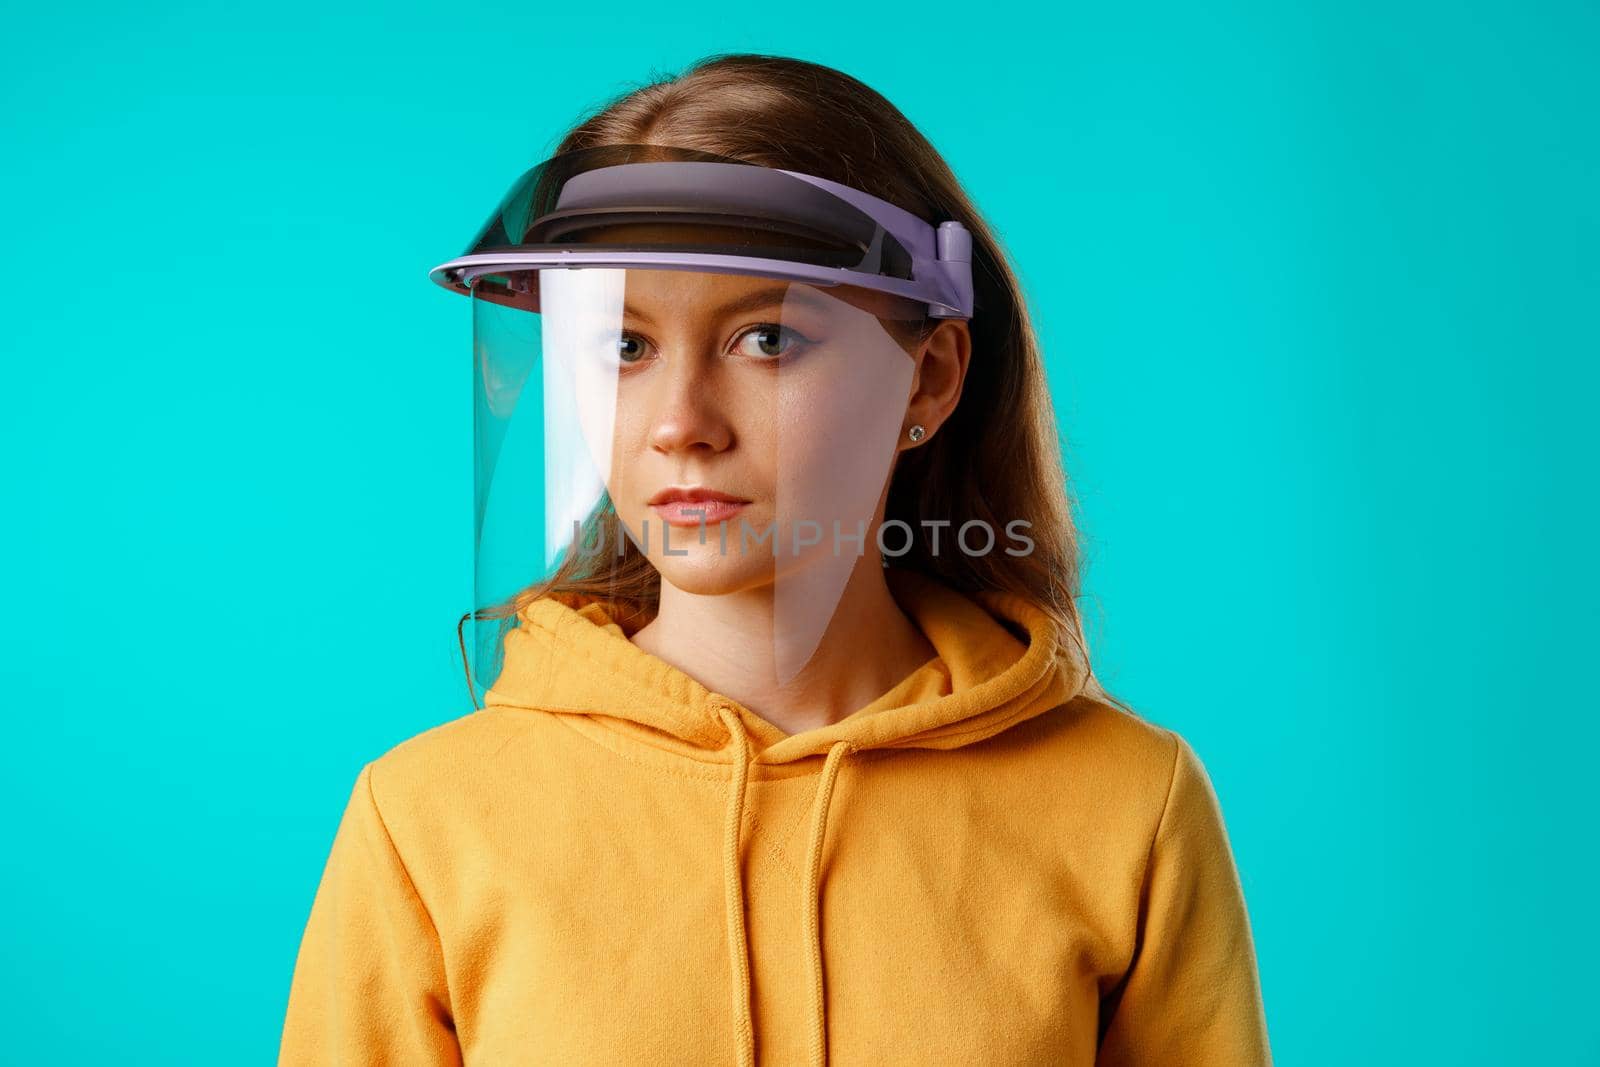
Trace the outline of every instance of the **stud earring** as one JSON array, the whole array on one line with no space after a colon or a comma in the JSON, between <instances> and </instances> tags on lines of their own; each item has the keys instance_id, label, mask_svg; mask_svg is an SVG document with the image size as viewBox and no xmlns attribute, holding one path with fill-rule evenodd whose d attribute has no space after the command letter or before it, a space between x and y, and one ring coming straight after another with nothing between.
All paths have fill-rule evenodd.
<instances>
[{"instance_id":1,"label":"stud earring","mask_svg":"<svg viewBox=\"0 0 1600 1067\"><path fill-rule=\"evenodd\" d=\"M908 430L908 436L912 442L920 442L924 437L926 432L923 426L919 424L915 424Z\"/></svg>"}]
</instances>

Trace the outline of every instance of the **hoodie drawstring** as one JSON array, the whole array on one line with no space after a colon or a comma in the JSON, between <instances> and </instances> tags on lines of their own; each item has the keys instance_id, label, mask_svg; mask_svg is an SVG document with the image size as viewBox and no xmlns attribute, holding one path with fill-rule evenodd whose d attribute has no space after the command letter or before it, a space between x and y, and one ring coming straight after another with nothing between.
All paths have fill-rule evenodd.
<instances>
[{"instance_id":1,"label":"hoodie drawstring","mask_svg":"<svg viewBox=\"0 0 1600 1067\"><path fill-rule=\"evenodd\" d=\"M814 1023L813 1060L816 1067L825 1067L827 1059L825 996L821 939L819 922L820 872L823 842L826 834L828 810L834 785L844 755L856 749L850 741L839 741L830 747L823 768L814 805L808 856L806 891L806 906L813 978Z\"/></svg>"},{"instance_id":2,"label":"hoodie drawstring","mask_svg":"<svg viewBox=\"0 0 1600 1067\"><path fill-rule=\"evenodd\" d=\"M749 743L736 712L723 705L718 705L718 711L738 749L734 761L724 839L723 860L730 961L732 965L733 985L732 989L739 1067L754 1067L754 1041L747 939L744 921L742 878L739 857L739 844L748 771Z\"/></svg>"},{"instance_id":3,"label":"hoodie drawstring","mask_svg":"<svg viewBox=\"0 0 1600 1067\"><path fill-rule=\"evenodd\" d=\"M736 711L724 704L716 707L738 750L731 779L723 858L733 1002L737 1039L738 1067L755 1067L754 1035L747 933L744 920L743 891L739 849L750 752L749 742ZM813 980L813 1031L812 1056L815 1067L825 1067L827 1061L825 993L819 913L821 860L831 797L844 755L857 749L853 743L841 740L830 746L823 766L813 807L806 868L805 903L808 943Z\"/></svg>"}]
</instances>

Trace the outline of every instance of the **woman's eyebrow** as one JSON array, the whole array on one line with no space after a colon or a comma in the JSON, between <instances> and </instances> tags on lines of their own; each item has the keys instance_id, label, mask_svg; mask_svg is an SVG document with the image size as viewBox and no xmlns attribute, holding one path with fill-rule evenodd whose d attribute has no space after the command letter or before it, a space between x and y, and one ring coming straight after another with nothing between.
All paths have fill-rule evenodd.
<instances>
[{"instance_id":1,"label":"woman's eyebrow","mask_svg":"<svg viewBox=\"0 0 1600 1067\"><path fill-rule=\"evenodd\" d=\"M805 293L803 288L798 289L788 284L753 291L736 298L713 310L712 315L721 316L784 304L792 291L799 295ZM654 320L647 314L630 305L624 305L624 313L648 324L654 325Z\"/></svg>"}]
</instances>

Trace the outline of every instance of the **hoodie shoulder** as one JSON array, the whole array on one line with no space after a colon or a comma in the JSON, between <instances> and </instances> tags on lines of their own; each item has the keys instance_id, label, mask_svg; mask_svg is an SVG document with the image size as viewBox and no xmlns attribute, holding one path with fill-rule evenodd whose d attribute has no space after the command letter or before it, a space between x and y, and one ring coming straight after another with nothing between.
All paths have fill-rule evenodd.
<instances>
[{"instance_id":1,"label":"hoodie shoulder","mask_svg":"<svg viewBox=\"0 0 1600 1067\"><path fill-rule=\"evenodd\" d=\"M1093 755L1097 760L1109 761L1124 771L1158 778L1164 785L1170 782L1182 740L1178 734L1104 698L1084 693L1040 717L1051 732L1057 733L1074 748Z\"/></svg>"},{"instance_id":2,"label":"hoodie shoulder","mask_svg":"<svg viewBox=\"0 0 1600 1067\"><path fill-rule=\"evenodd\" d=\"M478 754L484 746L491 746L503 738L510 726L492 709L478 709L424 730L394 745L371 761L375 767L393 773L415 769L419 765L431 765L442 759L453 759L470 754Z\"/></svg>"},{"instance_id":3,"label":"hoodie shoulder","mask_svg":"<svg viewBox=\"0 0 1600 1067\"><path fill-rule=\"evenodd\" d=\"M1034 781L1050 782L1076 810L1092 811L1116 824L1103 829L1123 840L1150 842L1170 794L1185 744L1177 732L1145 719L1103 697L1083 693L1024 724L1019 742L1036 758L1025 766Z\"/></svg>"},{"instance_id":4,"label":"hoodie shoulder","mask_svg":"<svg viewBox=\"0 0 1600 1067\"><path fill-rule=\"evenodd\" d=\"M403 809L424 805L446 793L459 793L466 785L480 780L499 752L541 722L544 717L525 713L514 715L493 707L473 711L425 730L398 743L369 762L374 796L380 807Z\"/></svg>"}]
</instances>

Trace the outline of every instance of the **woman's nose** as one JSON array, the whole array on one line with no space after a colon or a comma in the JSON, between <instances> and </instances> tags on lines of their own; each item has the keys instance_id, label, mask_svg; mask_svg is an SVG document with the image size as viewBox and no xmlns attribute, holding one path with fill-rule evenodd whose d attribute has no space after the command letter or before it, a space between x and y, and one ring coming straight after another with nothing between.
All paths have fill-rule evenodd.
<instances>
[{"instance_id":1,"label":"woman's nose","mask_svg":"<svg viewBox=\"0 0 1600 1067\"><path fill-rule=\"evenodd\" d=\"M733 438L732 430L722 405L715 359L667 359L651 384L653 388L649 432L650 446L659 452L668 453L700 448L714 453L723 451L731 445Z\"/></svg>"}]
</instances>

